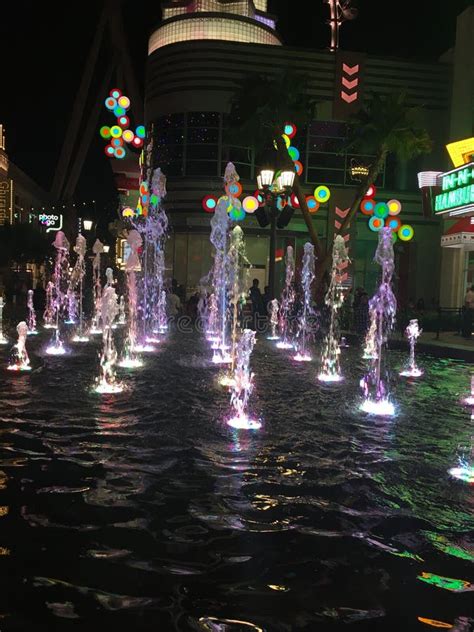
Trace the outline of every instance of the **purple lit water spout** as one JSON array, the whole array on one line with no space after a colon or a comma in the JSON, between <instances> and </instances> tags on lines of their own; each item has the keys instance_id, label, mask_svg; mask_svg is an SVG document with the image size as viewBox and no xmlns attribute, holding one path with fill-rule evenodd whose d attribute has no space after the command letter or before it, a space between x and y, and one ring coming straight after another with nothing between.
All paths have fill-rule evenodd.
<instances>
[{"instance_id":1,"label":"purple lit water spout","mask_svg":"<svg viewBox=\"0 0 474 632\"><path fill-rule=\"evenodd\" d=\"M279 327L281 340L276 346L283 349L291 349L293 345L290 339L291 331L291 319L295 298L294 284L295 268L294 254L292 246L288 246L286 253L286 266L285 285L281 297L281 303L279 317Z\"/></svg>"},{"instance_id":2,"label":"purple lit water spout","mask_svg":"<svg viewBox=\"0 0 474 632\"><path fill-rule=\"evenodd\" d=\"M138 250L142 244L142 238L140 234L137 230L133 229L128 232L127 241L130 248L130 253L125 264L125 268L127 277L128 303L128 328L124 348L124 356L118 365L125 368L135 368L143 365L141 361L136 355L137 349L137 293L136 272L140 270L140 263Z\"/></svg>"},{"instance_id":3,"label":"purple lit water spout","mask_svg":"<svg viewBox=\"0 0 474 632\"><path fill-rule=\"evenodd\" d=\"M379 232L379 239L374 259L381 267L381 282L377 291L369 302L369 310L373 316L375 324L375 351L376 355L369 373L361 381L364 397L364 401L360 409L374 415L389 416L395 414L395 408L390 399L386 383L381 374L382 366L382 347L387 341L389 335L393 328L397 307L397 303L391 287L392 278L394 271L394 257L392 231L389 227L384 227Z\"/></svg>"},{"instance_id":4,"label":"purple lit water spout","mask_svg":"<svg viewBox=\"0 0 474 632\"><path fill-rule=\"evenodd\" d=\"M270 325L271 329L270 336L267 336L267 339L272 340L279 340L279 337L277 333L277 328L279 321L279 304L277 299L270 300L270 312L269 317Z\"/></svg>"},{"instance_id":5,"label":"purple lit water spout","mask_svg":"<svg viewBox=\"0 0 474 632\"><path fill-rule=\"evenodd\" d=\"M231 393L231 404L233 408L233 415L227 422L229 426L238 429L259 429L261 426L261 422L250 418L247 411L248 399L253 390L253 374L250 370L250 357L255 344L255 332L246 328L242 333L236 348L236 359L234 371L234 378Z\"/></svg>"},{"instance_id":6,"label":"purple lit water spout","mask_svg":"<svg viewBox=\"0 0 474 632\"><path fill-rule=\"evenodd\" d=\"M297 333L296 338L296 348L297 352L294 358L297 361L311 361L312 358L308 349L309 340L311 333L309 320L314 313L311 303L311 285L315 276L315 265L314 246L308 242L304 246L303 263L301 277L301 281L303 292L303 307L298 319Z\"/></svg>"},{"instance_id":7,"label":"purple lit water spout","mask_svg":"<svg viewBox=\"0 0 474 632\"><path fill-rule=\"evenodd\" d=\"M116 380L115 367L117 360L117 353L114 342L113 333L113 323L119 312L117 297L115 289L112 285L108 285L104 289L101 300L101 316L103 331L103 346L100 363L101 374L94 392L102 394L111 394L123 391L123 385Z\"/></svg>"},{"instance_id":8,"label":"purple lit water spout","mask_svg":"<svg viewBox=\"0 0 474 632\"><path fill-rule=\"evenodd\" d=\"M0 296L0 345L4 345L9 343L6 337L4 336L3 331L3 313L4 305L5 305L3 296Z\"/></svg>"},{"instance_id":9,"label":"purple lit water spout","mask_svg":"<svg viewBox=\"0 0 474 632\"><path fill-rule=\"evenodd\" d=\"M97 238L93 245L92 249L94 256L92 263L93 273L93 293L94 299L92 325L90 331L90 333L94 335L102 333L101 322L100 324L101 316L101 299L102 295L101 274L101 254L105 251L102 242Z\"/></svg>"},{"instance_id":10,"label":"purple lit water spout","mask_svg":"<svg viewBox=\"0 0 474 632\"><path fill-rule=\"evenodd\" d=\"M87 342L89 339L84 330L83 296L83 285L85 274L85 257L87 246L86 238L81 234L79 234L76 239L76 243L73 249L76 254L76 260L72 275L74 282L74 287L77 287L79 292L78 303L78 317L79 321L77 330L73 338L73 342Z\"/></svg>"},{"instance_id":11,"label":"purple lit water spout","mask_svg":"<svg viewBox=\"0 0 474 632\"><path fill-rule=\"evenodd\" d=\"M13 347L9 363L7 369L11 371L31 371L30 361L26 349L26 341L28 333L28 325L23 321L17 325L18 341Z\"/></svg>"},{"instance_id":12,"label":"purple lit water spout","mask_svg":"<svg viewBox=\"0 0 474 632\"><path fill-rule=\"evenodd\" d=\"M343 290L339 282L339 271L341 264L348 262L348 256L343 237L340 235L336 235L333 244L331 277L329 287L325 297L325 302L330 311L330 318L329 329L324 341L321 362L321 370L318 376L319 380L325 382L338 382L342 380L339 359L340 354L339 335L339 326L338 313L344 302L344 295Z\"/></svg>"},{"instance_id":13,"label":"purple lit water spout","mask_svg":"<svg viewBox=\"0 0 474 632\"><path fill-rule=\"evenodd\" d=\"M47 355L63 355L67 353L61 338L61 333L60 329L61 319L64 320L64 314L66 310L66 303L69 269L69 264L68 264L70 244L65 235L62 231L58 231L53 245L56 249L56 258L53 278L54 286L54 296L53 301L55 317L55 332L53 340L46 349Z\"/></svg>"},{"instance_id":14,"label":"purple lit water spout","mask_svg":"<svg viewBox=\"0 0 474 632\"><path fill-rule=\"evenodd\" d=\"M411 377L420 377L424 372L417 365L415 359L415 348L416 342L422 331L419 327L417 319L411 319L405 330L405 334L408 338L410 349L408 367L400 372L400 376Z\"/></svg>"},{"instance_id":15,"label":"purple lit water spout","mask_svg":"<svg viewBox=\"0 0 474 632\"><path fill-rule=\"evenodd\" d=\"M28 292L27 306L28 310L28 335L37 335L38 333L36 326L36 313L34 305L34 293L31 288Z\"/></svg>"}]
</instances>

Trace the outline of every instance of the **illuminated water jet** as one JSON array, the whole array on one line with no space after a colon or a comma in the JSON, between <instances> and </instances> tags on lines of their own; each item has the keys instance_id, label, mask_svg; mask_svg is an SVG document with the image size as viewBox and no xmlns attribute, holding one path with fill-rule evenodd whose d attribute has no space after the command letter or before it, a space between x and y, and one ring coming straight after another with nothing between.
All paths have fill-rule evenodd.
<instances>
[{"instance_id":1,"label":"illuminated water jet","mask_svg":"<svg viewBox=\"0 0 474 632\"><path fill-rule=\"evenodd\" d=\"M130 248L130 252L125 264L125 268L127 277L128 301L128 329L124 346L124 356L118 366L127 368L135 368L143 364L136 358L137 336L137 296L136 273L140 268L140 263L138 251L143 242L140 234L137 230L133 229L128 232L127 238L127 242Z\"/></svg>"},{"instance_id":2,"label":"illuminated water jet","mask_svg":"<svg viewBox=\"0 0 474 632\"><path fill-rule=\"evenodd\" d=\"M4 305L5 305L3 296L0 296L0 345L3 345L8 344L8 339L4 336L3 331L3 313Z\"/></svg>"},{"instance_id":3,"label":"illuminated water jet","mask_svg":"<svg viewBox=\"0 0 474 632\"><path fill-rule=\"evenodd\" d=\"M273 299L270 303L270 317L269 317L271 328L271 332L269 336L267 336L267 340L279 340L280 337L277 335L276 330L279 320L279 304L277 299Z\"/></svg>"},{"instance_id":4,"label":"illuminated water jet","mask_svg":"<svg viewBox=\"0 0 474 632\"><path fill-rule=\"evenodd\" d=\"M301 276L301 280L303 291L303 308L298 320L298 324L296 338L296 346L297 354L293 357L297 361L309 361L312 359L307 348L311 332L309 320L314 313L311 303L311 285L314 279L315 264L314 249L314 245L308 242L304 246L303 263Z\"/></svg>"},{"instance_id":5,"label":"illuminated water jet","mask_svg":"<svg viewBox=\"0 0 474 632\"><path fill-rule=\"evenodd\" d=\"M292 246L288 246L286 253L286 261L285 284L281 297L281 301L279 315L279 325L281 341L276 346L281 349L289 349L293 348L293 344L289 340L291 332L291 320L295 298L294 284L295 264L293 250Z\"/></svg>"},{"instance_id":6,"label":"illuminated water jet","mask_svg":"<svg viewBox=\"0 0 474 632\"><path fill-rule=\"evenodd\" d=\"M93 275L93 295L94 299L93 308L93 314L91 326L89 333L93 335L102 334L102 328L100 323L102 288L101 283L101 255L104 251L104 246L100 240L97 238L93 245L92 250L94 257L92 261Z\"/></svg>"},{"instance_id":7,"label":"illuminated water jet","mask_svg":"<svg viewBox=\"0 0 474 632\"><path fill-rule=\"evenodd\" d=\"M373 318L375 333L374 341L376 357L373 361L370 371L361 381L364 397L364 401L360 408L363 411L373 415L390 416L395 414L395 405L390 401L386 384L381 375L382 361L382 347L387 341L393 327L397 305L391 286L391 282L394 270L394 257L392 233L390 227L384 227L379 232L379 240L374 259L382 268L382 275L381 282L377 291L369 302L369 310Z\"/></svg>"},{"instance_id":8,"label":"illuminated water jet","mask_svg":"<svg viewBox=\"0 0 474 632\"><path fill-rule=\"evenodd\" d=\"M253 374L250 370L250 358L255 342L255 332L245 328L237 345L236 352L236 358L234 372L234 382L231 393L231 404L234 410L234 414L227 422L228 425L237 429L248 429L252 430L261 428L261 422L250 418L247 412L247 406L249 397L253 390Z\"/></svg>"},{"instance_id":9,"label":"illuminated water jet","mask_svg":"<svg viewBox=\"0 0 474 632\"><path fill-rule=\"evenodd\" d=\"M68 286L68 280L69 268L68 261L70 244L65 235L62 231L57 231L53 245L56 249L56 257L53 277L54 283L54 297L53 301L55 318L55 332L53 340L46 349L47 355L65 355L67 352L61 339L60 326L60 317L63 316L66 306L66 289Z\"/></svg>"},{"instance_id":10,"label":"illuminated water jet","mask_svg":"<svg viewBox=\"0 0 474 632\"><path fill-rule=\"evenodd\" d=\"M36 314L34 306L34 301L33 299L34 293L31 288L28 292L27 306L28 310L28 335L36 335L39 333L36 328Z\"/></svg>"},{"instance_id":11,"label":"illuminated water jet","mask_svg":"<svg viewBox=\"0 0 474 632\"><path fill-rule=\"evenodd\" d=\"M46 329L50 329L55 328L55 314L54 291L54 283L51 281L49 281L46 286L45 309L43 315L43 327Z\"/></svg>"},{"instance_id":12,"label":"illuminated water jet","mask_svg":"<svg viewBox=\"0 0 474 632\"><path fill-rule=\"evenodd\" d=\"M83 283L85 275L85 257L87 246L86 238L81 234L79 234L76 239L76 243L73 249L77 256L72 275L74 279L74 286L79 288L78 308L79 312L79 325L73 338L72 337L73 342L89 342L89 337L85 334L84 327L83 304Z\"/></svg>"},{"instance_id":13,"label":"illuminated water jet","mask_svg":"<svg viewBox=\"0 0 474 632\"><path fill-rule=\"evenodd\" d=\"M26 349L26 340L28 333L28 327L25 321L21 321L17 326L18 340L12 350L9 364L6 368L11 371L31 371L30 361Z\"/></svg>"},{"instance_id":14,"label":"illuminated water jet","mask_svg":"<svg viewBox=\"0 0 474 632\"><path fill-rule=\"evenodd\" d=\"M416 365L415 356L415 347L416 341L422 332L422 331L419 327L417 319L411 319L405 330L405 334L409 340L410 350L409 360L407 368L401 371L399 375L406 377L420 377L424 372Z\"/></svg>"},{"instance_id":15,"label":"illuminated water jet","mask_svg":"<svg viewBox=\"0 0 474 632\"><path fill-rule=\"evenodd\" d=\"M101 374L97 385L94 389L96 393L103 394L111 394L121 392L124 386L116 381L115 367L117 360L117 353L114 342L113 335L112 324L118 314L119 309L116 295L114 287L109 285L104 288L101 299L101 318L104 330L103 335L103 346L100 363Z\"/></svg>"},{"instance_id":16,"label":"illuminated water jet","mask_svg":"<svg viewBox=\"0 0 474 632\"><path fill-rule=\"evenodd\" d=\"M328 307L330 311L330 318L329 329L324 341L321 359L321 370L318 376L318 380L329 383L341 381L342 378L340 368L339 357L341 352L339 342L339 326L338 313L344 302L344 295L342 287L340 283L340 270L348 264L349 260L344 239L341 235L336 235L334 240L332 254L332 265L330 283L325 298L325 303Z\"/></svg>"}]
</instances>

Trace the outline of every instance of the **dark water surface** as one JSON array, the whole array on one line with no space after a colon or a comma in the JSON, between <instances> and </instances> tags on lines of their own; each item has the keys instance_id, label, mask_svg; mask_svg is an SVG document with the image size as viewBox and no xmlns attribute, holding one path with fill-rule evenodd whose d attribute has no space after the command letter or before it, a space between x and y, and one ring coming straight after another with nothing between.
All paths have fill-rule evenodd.
<instances>
[{"instance_id":1,"label":"dark water surface","mask_svg":"<svg viewBox=\"0 0 474 632\"><path fill-rule=\"evenodd\" d=\"M376 420L358 412L359 381L364 365L355 349L344 350L342 363L347 379L343 385L321 386L316 381L317 363L297 365L262 338L253 354L256 388L250 408L264 423L259 432L233 431L223 423L229 411L229 394L215 382L219 369L205 361L211 356L204 344L190 335L166 342L158 353L147 357L145 368L125 374L129 388L124 394L101 397L90 392L97 369L97 346L89 345L64 358L45 357L41 351L47 337L28 341L35 372L19 375L0 370L1 423L0 452L0 630L126 630L241 632L254 630L277 631L398 630L438 630L418 617L450 625L473 614L474 488L449 478L447 470L456 464L460 446L468 446L474 425L469 412L457 402L469 384L469 367L458 361L419 358L427 374L417 383L395 378L393 390L399 413L394 420ZM398 369L407 356L391 351L390 363ZM7 351L1 351L0 362L6 367Z\"/></svg>"}]
</instances>

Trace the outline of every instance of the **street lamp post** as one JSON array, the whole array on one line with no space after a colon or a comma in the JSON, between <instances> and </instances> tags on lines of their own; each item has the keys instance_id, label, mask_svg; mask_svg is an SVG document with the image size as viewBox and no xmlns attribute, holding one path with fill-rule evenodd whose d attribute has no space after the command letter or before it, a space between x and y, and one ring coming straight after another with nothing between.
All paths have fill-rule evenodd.
<instances>
[{"instance_id":1,"label":"street lamp post","mask_svg":"<svg viewBox=\"0 0 474 632\"><path fill-rule=\"evenodd\" d=\"M279 216L278 200L286 200L290 195L294 181L295 173L293 170L285 170L277 173L275 178L275 172L271 169L267 168L261 170L257 178L257 183L258 189L264 200L264 204L270 218L270 241L269 264L269 275L268 280L270 301L275 298L275 266L277 217Z\"/></svg>"}]
</instances>

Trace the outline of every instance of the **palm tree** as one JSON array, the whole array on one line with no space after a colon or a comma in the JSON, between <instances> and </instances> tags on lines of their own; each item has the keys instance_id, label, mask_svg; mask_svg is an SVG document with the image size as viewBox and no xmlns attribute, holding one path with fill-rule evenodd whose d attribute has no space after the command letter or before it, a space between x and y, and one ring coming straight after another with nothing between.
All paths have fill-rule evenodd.
<instances>
[{"instance_id":1,"label":"palm tree","mask_svg":"<svg viewBox=\"0 0 474 632\"><path fill-rule=\"evenodd\" d=\"M227 135L227 142L243 144L254 149L257 159L261 159L270 148L276 147L276 156L279 169L294 169L294 165L289 155L282 136L285 122L290 121L297 126L305 124L313 118L315 103L307 94L307 77L288 69L271 76L256 74L247 75L242 81L232 100ZM293 191L298 200L312 242L315 247L316 255L320 258L322 250L298 176L295 175Z\"/></svg>"},{"instance_id":2,"label":"palm tree","mask_svg":"<svg viewBox=\"0 0 474 632\"><path fill-rule=\"evenodd\" d=\"M407 105L406 92L384 96L373 93L365 104L349 121L349 137L344 151L352 150L365 155L375 155L374 160L369 169L367 176L362 180L355 193L350 209L339 230L340 235L349 224L356 213L369 187L374 183L381 172L388 156L393 154L398 160L408 161L422 154L431 152L432 142L426 129L417 126L416 121L420 109ZM326 269L330 251L327 249L322 270Z\"/></svg>"}]
</instances>

